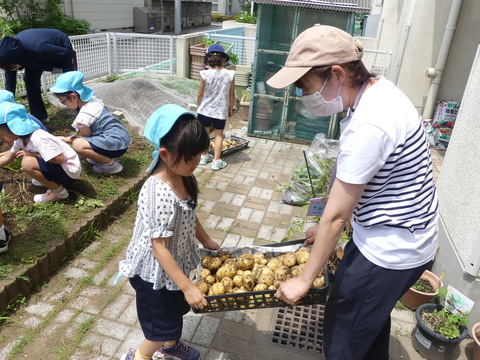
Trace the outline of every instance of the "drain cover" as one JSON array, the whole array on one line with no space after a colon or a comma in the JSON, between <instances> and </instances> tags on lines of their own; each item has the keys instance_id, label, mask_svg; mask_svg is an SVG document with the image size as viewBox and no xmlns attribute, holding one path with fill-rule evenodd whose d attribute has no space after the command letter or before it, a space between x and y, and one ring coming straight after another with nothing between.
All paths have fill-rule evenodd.
<instances>
[{"instance_id":1,"label":"drain cover","mask_svg":"<svg viewBox=\"0 0 480 360\"><path fill-rule=\"evenodd\" d=\"M277 320L276 318L273 334L272 343L285 346L299 350L306 351L314 351L318 353L323 353L323 331L324 305L313 305L311 306L299 306L291 308L283 307L278 309Z\"/></svg>"}]
</instances>

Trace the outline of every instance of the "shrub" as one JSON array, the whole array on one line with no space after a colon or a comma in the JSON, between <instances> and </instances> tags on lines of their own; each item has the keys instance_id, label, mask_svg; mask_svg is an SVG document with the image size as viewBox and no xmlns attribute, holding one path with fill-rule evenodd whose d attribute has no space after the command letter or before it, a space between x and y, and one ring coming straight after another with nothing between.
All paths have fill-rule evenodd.
<instances>
[{"instance_id":1,"label":"shrub","mask_svg":"<svg viewBox=\"0 0 480 360\"><path fill-rule=\"evenodd\" d=\"M214 22L221 22L230 20L234 20L235 18L235 16L224 15L220 14L212 14L211 17L211 21Z\"/></svg>"},{"instance_id":2,"label":"shrub","mask_svg":"<svg viewBox=\"0 0 480 360\"><path fill-rule=\"evenodd\" d=\"M243 13L238 14L235 18L236 21L241 23L245 23L256 24L257 22L257 18L255 14L251 15L248 11L244 11Z\"/></svg>"}]
</instances>

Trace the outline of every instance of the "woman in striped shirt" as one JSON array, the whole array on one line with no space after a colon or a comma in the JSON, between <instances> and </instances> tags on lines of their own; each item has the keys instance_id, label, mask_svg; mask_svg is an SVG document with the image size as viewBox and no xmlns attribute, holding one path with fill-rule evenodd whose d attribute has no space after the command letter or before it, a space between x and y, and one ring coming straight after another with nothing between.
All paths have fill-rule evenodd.
<instances>
[{"instance_id":1,"label":"woman in striped shirt","mask_svg":"<svg viewBox=\"0 0 480 360\"><path fill-rule=\"evenodd\" d=\"M340 149L336 166L336 172L327 205L317 228L308 230L306 244L314 244L310 257L301 275L283 284L277 292L276 296L294 304L308 291L315 277L331 255L346 223L351 220L354 238L347 243L344 256L335 273L335 283L325 309L324 336L324 349L327 360L366 359L388 360L390 314L396 302L431 264L437 247L438 229L438 201L432 174L432 162L427 139L415 107L395 85L383 77L376 77L367 70L361 60L363 53L361 44L347 33L337 28L323 25L316 25L302 32L294 42L284 67L268 81L270 86L280 88L293 84L303 92L302 101L309 111L319 116L328 116L348 109L348 116L340 122L341 133L339 141Z\"/></svg>"}]
</instances>

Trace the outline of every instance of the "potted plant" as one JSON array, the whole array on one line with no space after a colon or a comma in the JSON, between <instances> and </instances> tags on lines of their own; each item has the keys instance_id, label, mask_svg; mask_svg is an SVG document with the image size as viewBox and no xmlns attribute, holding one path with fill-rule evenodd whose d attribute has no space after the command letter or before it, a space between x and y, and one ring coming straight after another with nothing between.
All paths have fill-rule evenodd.
<instances>
[{"instance_id":1,"label":"potted plant","mask_svg":"<svg viewBox=\"0 0 480 360\"><path fill-rule=\"evenodd\" d=\"M474 347L473 356L473 360L480 360L480 322L477 323L472 326L472 337L474 341Z\"/></svg>"},{"instance_id":2,"label":"potted plant","mask_svg":"<svg viewBox=\"0 0 480 360\"><path fill-rule=\"evenodd\" d=\"M454 313L449 311L445 306L434 303L426 303L417 308L415 314L417 323L412 340L413 348L423 357L427 359L438 360L447 360L452 359L460 341L466 338L468 334L468 330L467 326L469 321L467 317L468 313ZM439 297L444 297L447 291L443 286L439 290Z\"/></svg>"},{"instance_id":3,"label":"potted plant","mask_svg":"<svg viewBox=\"0 0 480 360\"><path fill-rule=\"evenodd\" d=\"M248 121L249 112L250 102L250 89L248 88L242 91L242 96L240 102L241 109L242 113L242 120L247 121Z\"/></svg>"},{"instance_id":4,"label":"potted plant","mask_svg":"<svg viewBox=\"0 0 480 360\"><path fill-rule=\"evenodd\" d=\"M406 293L402 296L401 300L404 305L409 308L413 310L417 309L421 305L432 301L433 298L437 295L439 290L443 285L441 279L433 273L427 270L425 270L421 277L417 280L413 286L408 289Z\"/></svg>"}]
</instances>

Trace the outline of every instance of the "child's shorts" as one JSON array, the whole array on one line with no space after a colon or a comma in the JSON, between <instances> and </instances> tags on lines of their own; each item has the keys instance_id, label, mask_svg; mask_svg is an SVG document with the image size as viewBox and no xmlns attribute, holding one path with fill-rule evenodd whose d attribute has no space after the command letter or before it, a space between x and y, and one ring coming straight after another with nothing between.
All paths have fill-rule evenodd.
<instances>
[{"instance_id":1,"label":"child's shorts","mask_svg":"<svg viewBox=\"0 0 480 360\"><path fill-rule=\"evenodd\" d=\"M101 155L105 156L109 158L117 158L126 153L127 149L125 149L113 151L106 150L99 147L89 142L90 145L92 149L93 150L97 153Z\"/></svg>"},{"instance_id":2,"label":"child's shorts","mask_svg":"<svg viewBox=\"0 0 480 360\"><path fill-rule=\"evenodd\" d=\"M54 164L46 161L41 158L37 157L37 161L41 171L43 175L47 180L55 182L62 185L67 185L73 182L75 179L71 178L65 171L60 164Z\"/></svg>"},{"instance_id":3,"label":"child's shorts","mask_svg":"<svg viewBox=\"0 0 480 360\"><path fill-rule=\"evenodd\" d=\"M213 128L217 130L221 130L225 129L226 119L220 119L209 117L198 113L197 117L204 127L210 127L213 122Z\"/></svg>"},{"instance_id":4,"label":"child's shorts","mask_svg":"<svg viewBox=\"0 0 480 360\"><path fill-rule=\"evenodd\" d=\"M153 290L153 284L142 280L139 276L128 279L136 292L136 301L138 318L143 332L146 339L152 341L168 341L181 339L183 325L183 316L191 309L184 297L184 294L180 291L170 291L165 288L158 290Z\"/></svg>"}]
</instances>

